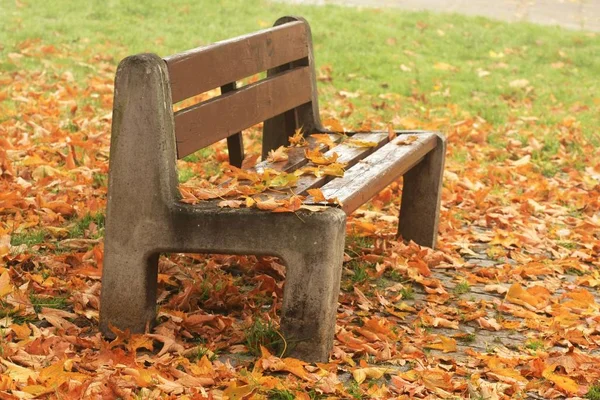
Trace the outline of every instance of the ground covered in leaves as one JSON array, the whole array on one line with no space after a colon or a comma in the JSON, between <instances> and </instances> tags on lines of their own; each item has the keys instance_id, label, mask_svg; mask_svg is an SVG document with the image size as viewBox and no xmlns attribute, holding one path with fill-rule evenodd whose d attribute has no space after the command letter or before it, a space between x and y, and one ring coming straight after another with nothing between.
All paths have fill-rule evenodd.
<instances>
[{"instance_id":1,"label":"ground covered in leaves","mask_svg":"<svg viewBox=\"0 0 600 400\"><path fill-rule=\"evenodd\" d=\"M438 251L395 240L401 181L392 185L350 217L334 350L328 363L311 365L284 356L286 346L276 328L286 269L275 258L165 254L160 261L158 321L153 333L138 335L115 331L117 338L107 342L97 332L113 81L117 60L98 51L28 40L19 44L2 62L17 66L0 74L0 399L58 398L187 398L191 399L448 398L498 399L507 398L600 398L600 258L600 164L598 132L587 132L577 115L600 115L600 97L591 105L549 102L546 111L561 116L548 125L527 112L536 101L536 89L524 78L509 80L503 102L507 110L506 123L494 124L448 100L440 105L429 104L428 97L446 97L443 86L406 96L385 94L374 100L363 123L376 130L389 128L442 130L448 139ZM227 157L224 146L219 144L180 161L180 181L187 185L206 177L222 177ZM335 91L322 106L326 118L350 129L354 92ZM64 65L65 59L89 70L85 82L78 82ZM497 66L520 49L505 49L502 56L490 54L490 63ZM249 153L258 153L258 135L253 130L246 136ZM319 69L320 82L331 93L329 66ZM31 57L44 60L40 68L18 68ZM375 112L383 106L393 117L388 121ZM574 68L566 57L557 68ZM440 71L452 71L453 65L439 63Z\"/></svg>"}]
</instances>

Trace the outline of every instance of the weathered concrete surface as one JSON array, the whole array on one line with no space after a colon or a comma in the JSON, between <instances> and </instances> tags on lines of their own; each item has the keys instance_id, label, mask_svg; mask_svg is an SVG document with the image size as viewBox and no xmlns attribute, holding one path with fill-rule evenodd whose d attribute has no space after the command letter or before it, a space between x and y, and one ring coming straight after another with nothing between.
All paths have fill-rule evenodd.
<instances>
[{"instance_id":1,"label":"weathered concrete surface","mask_svg":"<svg viewBox=\"0 0 600 400\"><path fill-rule=\"evenodd\" d=\"M546 25L558 25L567 29L586 30L600 32L600 0L500 0L496 1L484 0L279 0L291 3L324 5L329 4L336 4L348 6L382 8L395 8L412 11L428 11L450 13L456 13L475 16L482 16L512 22L523 21Z\"/></svg>"}]
</instances>

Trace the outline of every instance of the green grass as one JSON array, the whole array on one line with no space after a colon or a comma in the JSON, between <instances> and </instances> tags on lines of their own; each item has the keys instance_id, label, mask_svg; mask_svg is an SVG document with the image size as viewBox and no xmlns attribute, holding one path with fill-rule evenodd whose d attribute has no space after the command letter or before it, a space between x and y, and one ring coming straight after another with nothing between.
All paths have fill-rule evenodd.
<instances>
[{"instance_id":1,"label":"green grass","mask_svg":"<svg viewBox=\"0 0 600 400\"><path fill-rule=\"evenodd\" d=\"M476 336L474 333L470 333L468 334L463 336L459 336L457 339L462 342L465 343L472 343L476 340Z\"/></svg>"},{"instance_id":2,"label":"green grass","mask_svg":"<svg viewBox=\"0 0 600 400\"><path fill-rule=\"evenodd\" d=\"M37 229L11 235L11 246L19 246L23 244L27 245L29 247L40 244L44 243L46 236L46 232L40 229Z\"/></svg>"},{"instance_id":3,"label":"green grass","mask_svg":"<svg viewBox=\"0 0 600 400\"><path fill-rule=\"evenodd\" d=\"M293 400L296 398L294 394L291 391L278 389L273 389L269 391L268 390L267 395L269 400Z\"/></svg>"},{"instance_id":4,"label":"green grass","mask_svg":"<svg viewBox=\"0 0 600 400\"><path fill-rule=\"evenodd\" d=\"M196 362L200 360L205 356L211 361L213 361L217 359L217 355L209 349L202 345L200 345L196 347L195 351L189 353L185 356L191 361Z\"/></svg>"},{"instance_id":5,"label":"green grass","mask_svg":"<svg viewBox=\"0 0 600 400\"><path fill-rule=\"evenodd\" d=\"M93 213L95 214L88 213L81 218L75 221L69 228L69 238L79 238L86 237L86 231L90 228L90 224L94 223L97 228L97 232L93 234L89 237L94 239L103 236L103 233L105 221L105 217L104 213L100 212Z\"/></svg>"},{"instance_id":6,"label":"green grass","mask_svg":"<svg viewBox=\"0 0 600 400\"><path fill-rule=\"evenodd\" d=\"M57 297L49 296L40 296L32 294L30 297L30 300L36 313L41 313L42 308L67 309L69 305L66 297L56 296Z\"/></svg>"},{"instance_id":7,"label":"green grass","mask_svg":"<svg viewBox=\"0 0 600 400\"><path fill-rule=\"evenodd\" d=\"M536 340L530 340L532 341L528 341L525 345L526 348L534 351L535 352L536 351L544 348L544 344L542 341Z\"/></svg>"},{"instance_id":8,"label":"green grass","mask_svg":"<svg viewBox=\"0 0 600 400\"><path fill-rule=\"evenodd\" d=\"M179 168L178 171L178 179L180 183L184 183L186 182L196 175L194 171L188 168Z\"/></svg>"},{"instance_id":9,"label":"green grass","mask_svg":"<svg viewBox=\"0 0 600 400\"><path fill-rule=\"evenodd\" d=\"M453 292L455 295L460 296L460 295L468 293L470 290L470 286L468 282L464 281L459 283L454 287Z\"/></svg>"},{"instance_id":10,"label":"green grass","mask_svg":"<svg viewBox=\"0 0 600 400\"><path fill-rule=\"evenodd\" d=\"M586 399L595 400L600 400L600 383L596 383L596 384L590 386L588 391L586 395L585 396Z\"/></svg>"},{"instance_id":11,"label":"green grass","mask_svg":"<svg viewBox=\"0 0 600 400\"><path fill-rule=\"evenodd\" d=\"M256 318L253 323L246 331L245 343L250 353L256 356L261 356L261 346L266 347L273 355L281 356L286 348L287 343L284 343L282 335L278 332L277 328L271 320L264 320L260 318Z\"/></svg>"},{"instance_id":12,"label":"green grass","mask_svg":"<svg viewBox=\"0 0 600 400\"><path fill-rule=\"evenodd\" d=\"M364 95L352 100L356 110L349 118L348 125L360 123L366 113L374 112L371 105L380 93L395 93L418 100L419 104L443 116L449 114L446 105L451 103L496 125L521 117L537 117L536 126L554 125L572 113L571 106L582 105L575 114L586 136L600 143L597 128L600 114L594 100L600 91L597 73L600 69L600 39L598 35L524 23L509 24L483 18L394 10L359 9L329 5L320 7L267 2L184 0L175 4L148 0L107 1L91 0L75 7L67 0L43 2L0 0L0 8L3 13L3 27L0 31L0 69L8 72L23 68L40 68L42 60L25 56L17 66L6 55L19 51L18 45L28 39L39 38L58 47L67 44L91 58L98 54L114 65L125 55L141 52L154 52L162 56L270 26L277 17L288 14L303 15L311 22L317 66L331 66L332 85L320 84L322 100L327 102L338 90L359 91ZM90 67L70 62L67 56L60 60L79 80L90 74ZM548 177L557 172L551 165L544 163L539 166ZM377 112L389 121L395 112L385 107ZM492 144L502 147L505 141L502 135L491 138ZM514 87L509 83L526 78L529 83L523 87Z\"/></svg>"},{"instance_id":13,"label":"green grass","mask_svg":"<svg viewBox=\"0 0 600 400\"><path fill-rule=\"evenodd\" d=\"M400 290L400 294L402 295L402 299L407 300L413 300L415 297L414 291L412 286L406 286Z\"/></svg>"}]
</instances>

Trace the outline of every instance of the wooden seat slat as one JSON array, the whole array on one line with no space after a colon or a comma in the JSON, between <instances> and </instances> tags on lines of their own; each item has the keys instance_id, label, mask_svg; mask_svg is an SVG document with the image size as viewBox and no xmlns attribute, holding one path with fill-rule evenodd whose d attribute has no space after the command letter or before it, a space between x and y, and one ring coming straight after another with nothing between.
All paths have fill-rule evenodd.
<instances>
[{"instance_id":1,"label":"wooden seat slat","mask_svg":"<svg viewBox=\"0 0 600 400\"><path fill-rule=\"evenodd\" d=\"M265 79L224 94L197 105L186 108L175 113L175 130L178 158L181 158L200 149L243 130L267 119L310 101L312 93L310 87L304 83L308 81L310 74L310 67L297 67L283 72Z\"/></svg>"},{"instance_id":2,"label":"wooden seat slat","mask_svg":"<svg viewBox=\"0 0 600 400\"><path fill-rule=\"evenodd\" d=\"M337 198L342 204L342 208L347 214L351 213L419 162L424 156L435 148L437 144L437 136L433 133L426 132L413 134L419 138L410 144L397 144L406 139L404 135L383 146L379 150L368 156L347 170L343 177L332 180L321 188L325 198Z\"/></svg>"},{"instance_id":3,"label":"wooden seat slat","mask_svg":"<svg viewBox=\"0 0 600 400\"><path fill-rule=\"evenodd\" d=\"M355 164L364 157L378 149L388 141L388 132L375 132L373 133L358 133L352 136L353 139L359 140L376 142L378 144L373 147L356 147L348 144L342 143L330 149L323 154L328 157L336 153L339 155L337 162L346 164L346 168L349 168ZM303 195L307 195L307 190L323 186L327 182L335 178L331 176L315 176L311 174L306 174L299 177L295 187L291 190L296 194ZM289 196L289 193L283 193L275 191L268 191L264 194L278 198L285 198ZM299 167L309 164L308 159L304 164Z\"/></svg>"},{"instance_id":4,"label":"wooden seat slat","mask_svg":"<svg viewBox=\"0 0 600 400\"><path fill-rule=\"evenodd\" d=\"M173 104L177 102L204 92L267 70L308 56L308 42L306 24L298 21L259 31L255 33L220 42L207 46L197 48L168 57L163 58L167 65L171 87Z\"/></svg>"}]
</instances>

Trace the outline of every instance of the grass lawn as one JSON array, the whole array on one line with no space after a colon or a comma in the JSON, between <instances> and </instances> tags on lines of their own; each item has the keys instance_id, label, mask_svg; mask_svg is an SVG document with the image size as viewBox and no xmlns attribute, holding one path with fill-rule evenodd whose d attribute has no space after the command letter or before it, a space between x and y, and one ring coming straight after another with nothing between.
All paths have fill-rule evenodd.
<instances>
[{"instance_id":1,"label":"grass lawn","mask_svg":"<svg viewBox=\"0 0 600 400\"><path fill-rule=\"evenodd\" d=\"M7 71L17 67L7 62L5 56L26 39L41 38L46 43L75 45L82 49L100 49L117 59L133 53L148 52L166 55L270 26L280 15L293 14L305 16L312 25L317 64L332 80L332 86L322 86L323 100L328 102L339 89L369 95L353 99L357 112L349 122L358 123L377 95L384 93L421 97L427 108L455 105L498 126L514 118L538 118L536 124L552 124L572 114L575 109L588 137L600 145L597 132L600 83L596 77L600 67L600 37L596 34L525 24L510 24L465 16L336 7L305 7L260 1L181 1L174 4L147 0L133 1L89 1L77 5L63 0L37 3L0 0L3 28L0 32L0 69ZM66 67L85 75L88 70L64 60ZM393 116L384 112L383 117L389 119Z\"/></svg>"},{"instance_id":2,"label":"grass lawn","mask_svg":"<svg viewBox=\"0 0 600 400\"><path fill-rule=\"evenodd\" d=\"M64 1L0 0L0 397L15 398L231 398L281 399L442 397L511 398L532 393L539 398L597 395L600 387L600 299L597 295L600 284L600 83L600 35L525 24L508 24L482 18L335 7L296 6L262 1L202 1L154 2L146 0ZM312 25L322 114L350 129L358 127L441 130L449 139L437 250L426 249L394 239L401 183L393 184L348 218L348 231L335 346L331 363L309 366L277 357L282 346L277 313L282 294L283 266L271 258L171 254L160 258L158 325L152 336L119 332L116 341L102 341L97 328L114 74L120 58L138 52L173 53L270 26L276 18L286 14L304 15ZM219 144L179 160L181 184L198 183L198 175L216 178L222 172L223 146ZM255 135L246 135L248 147L257 150Z\"/></svg>"}]
</instances>

